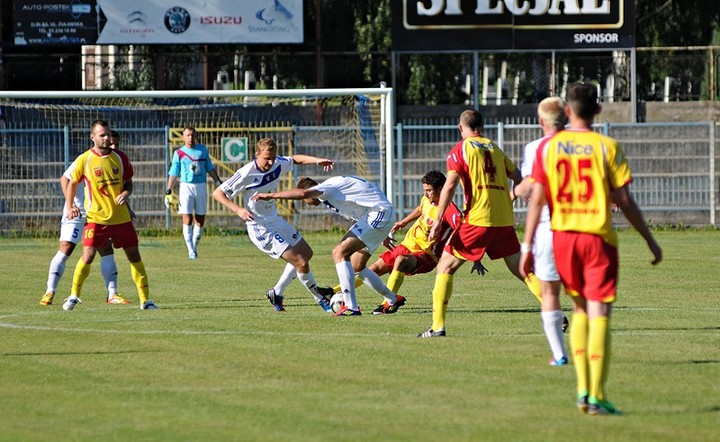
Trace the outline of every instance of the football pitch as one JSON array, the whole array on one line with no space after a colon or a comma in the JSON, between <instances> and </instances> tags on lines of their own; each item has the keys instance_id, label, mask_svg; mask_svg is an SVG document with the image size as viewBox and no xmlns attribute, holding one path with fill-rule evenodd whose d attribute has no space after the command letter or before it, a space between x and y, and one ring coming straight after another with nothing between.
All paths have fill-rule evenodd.
<instances>
[{"instance_id":1,"label":"football pitch","mask_svg":"<svg viewBox=\"0 0 720 442\"><path fill-rule=\"evenodd\" d=\"M297 280L285 292L286 313L276 313L263 295L278 278L284 263L264 257L244 236L204 236L197 261L190 261L180 235L168 238L141 237L141 252L149 277L151 297L161 309L141 312L124 253L117 252L121 294L133 302L129 305L105 305L98 258L83 291L82 302L72 313L61 310L80 251L71 256L53 305L44 307L37 304L45 290L48 265L58 246L54 240L0 240L0 441L54 440L263 441L457 441L514 440L716 441L720 424L720 230L656 231L665 259L657 268L650 265L651 254L636 231L620 232L620 291L612 319L613 351L607 394L624 415L603 417L584 416L576 411L573 367L548 367L549 350L543 333L537 301L500 261L483 260L489 271L485 276L470 275L469 264L458 270L448 311L446 338L417 339L431 323L431 291L435 273L407 277L400 292L409 302L394 315L370 315L382 298L364 286L357 290L363 316L335 318L321 311ZM310 264L320 285L334 285L337 279L329 252L342 233L306 234L316 254ZM569 316L570 302L566 297L561 301Z\"/></svg>"}]
</instances>

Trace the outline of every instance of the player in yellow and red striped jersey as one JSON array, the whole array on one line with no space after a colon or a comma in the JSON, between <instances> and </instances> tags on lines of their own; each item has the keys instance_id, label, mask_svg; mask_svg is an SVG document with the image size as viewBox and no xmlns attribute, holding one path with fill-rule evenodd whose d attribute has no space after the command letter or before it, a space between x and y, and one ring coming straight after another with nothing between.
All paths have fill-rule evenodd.
<instances>
[{"instance_id":1,"label":"player in yellow and red striped jersey","mask_svg":"<svg viewBox=\"0 0 720 442\"><path fill-rule=\"evenodd\" d=\"M662 251L645 224L642 213L630 195L628 187L632 177L624 152L616 140L592 131L592 121L600 111L596 87L589 84L573 84L568 89L565 110L571 127L545 139L538 149L532 173L535 185L528 209L524 241L522 245L521 270L525 273L531 272L533 265L532 246L542 207L546 202L550 210L554 252L557 268L567 292L573 296L573 313L570 330L570 342L577 380L578 409L589 414L619 414L618 410L608 401L604 390L610 358L610 314L616 297L618 274L617 236L612 227L611 204L616 203L646 241L653 255L653 266L662 260Z\"/></svg>"},{"instance_id":2,"label":"player in yellow and red striped jersey","mask_svg":"<svg viewBox=\"0 0 720 442\"><path fill-rule=\"evenodd\" d=\"M458 183L462 183L464 194L464 206L463 221L450 238L438 263L436 277L432 295L433 301L432 326L417 337L426 338L445 336L445 320L447 305L451 296L454 273L467 261L479 262L486 254L492 259L503 258L509 270L517 277L522 280L519 270L520 246L514 227L514 218L509 180L519 185L522 178L519 170L494 141L482 136L483 123L481 114L475 110L466 110L461 114L458 126L463 139L454 146L447 157L448 178L442 190L438 205L437 220L441 219L454 196ZM537 299L541 300L540 282L532 274L526 278L526 283ZM428 237L432 240L438 238L440 231L438 222L431 229Z\"/></svg>"},{"instance_id":3,"label":"player in yellow and red striped jersey","mask_svg":"<svg viewBox=\"0 0 720 442\"><path fill-rule=\"evenodd\" d=\"M109 124L102 120L96 120L91 125L90 138L93 142L93 146L76 158L71 167L68 186L65 191L66 207L68 220L80 216L80 209L74 204L74 197L79 183L84 182L86 187L85 209L87 218L83 233L83 254L76 266L73 278L71 293L63 305L63 310L73 310L78 303L82 287L90 271L90 266L97 250L106 246L111 238L114 248L123 248L130 264L132 278L136 285L142 309L153 309L157 308L149 298L148 278L138 247L139 241L131 219L131 213L127 203L132 190L133 168L127 156L119 150L112 148Z\"/></svg>"}]
</instances>

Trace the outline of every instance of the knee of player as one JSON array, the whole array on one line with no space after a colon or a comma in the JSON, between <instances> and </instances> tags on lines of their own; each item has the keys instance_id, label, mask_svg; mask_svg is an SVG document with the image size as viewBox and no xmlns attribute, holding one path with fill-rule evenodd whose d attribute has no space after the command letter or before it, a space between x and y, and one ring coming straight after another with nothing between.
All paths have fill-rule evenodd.
<instances>
[{"instance_id":1,"label":"knee of player","mask_svg":"<svg viewBox=\"0 0 720 442\"><path fill-rule=\"evenodd\" d=\"M413 270L417 261L407 256L400 256L395 260L394 265L394 270L400 271L406 273L407 273Z\"/></svg>"}]
</instances>

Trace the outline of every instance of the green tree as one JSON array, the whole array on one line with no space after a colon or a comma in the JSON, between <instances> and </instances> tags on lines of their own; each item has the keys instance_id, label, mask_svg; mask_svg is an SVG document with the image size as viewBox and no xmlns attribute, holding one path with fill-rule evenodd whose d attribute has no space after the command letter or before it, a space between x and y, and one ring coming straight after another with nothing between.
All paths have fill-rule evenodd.
<instances>
[{"instance_id":1,"label":"green tree","mask_svg":"<svg viewBox=\"0 0 720 442\"><path fill-rule=\"evenodd\" d=\"M711 45L720 22L720 2L716 0L636 0L636 21L637 43L638 47L678 47ZM661 90L661 85L666 77L671 77L678 90L684 94L685 98L709 98L708 86L710 82L708 68L711 61L705 52L681 50L644 53L638 58L639 88L641 97L650 100L659 97L659 93L655 96L648 95L650 90Z\"/></svg>"},{"instance_id":2,"label":"green tree","mask_svg":"<svg viewBox=\"0 0 720 442\"><path fill-rule=\"evenodd\" d=\"M354 36L356 47L364 64L363 75L365 80L372 83L384 78L390 84L390 60L387 55L391 50L391 33L387 31L391 28L390 0L379 0L375 2L359 2L355 3L354 20L355 34ZM384 52L384 56L378 56Z\"/></svg>"}]
</instances>

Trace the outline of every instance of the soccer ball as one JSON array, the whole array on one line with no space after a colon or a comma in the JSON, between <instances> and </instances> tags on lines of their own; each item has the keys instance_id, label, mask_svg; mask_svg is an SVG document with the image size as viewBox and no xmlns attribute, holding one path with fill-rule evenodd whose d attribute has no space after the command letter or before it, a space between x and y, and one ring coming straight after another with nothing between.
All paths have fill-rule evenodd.
<instances>
[{"instance_id":1,"label":"soccer ball","mask_svg":"<svg viewBox=\"0 0 720 442\"><path fill-rule=\"evenodd\" d=\"M336 313L340 311L344 305L344 298L342 293L336 293L331 297L330 301L330 305L333 312Z\"/></svg>"}]
</instances>

